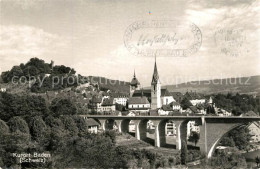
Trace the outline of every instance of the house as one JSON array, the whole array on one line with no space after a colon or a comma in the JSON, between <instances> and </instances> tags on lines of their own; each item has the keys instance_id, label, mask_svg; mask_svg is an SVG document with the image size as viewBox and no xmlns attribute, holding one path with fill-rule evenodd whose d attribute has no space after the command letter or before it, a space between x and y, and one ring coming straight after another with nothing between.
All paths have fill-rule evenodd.
<instances>
[{"instance_id":1,"label":"house","mask_svg":"<svg viewBox=\"0 0 260 169\"><path fill-rule=\"evenodd\" d=\"M135 116L137 115L133 112L129 112L126 116Z\"/></svg>"},{"instance_id":2,"label":"house","mask_svg":"<svg viewBox=\"0 0 260 169\"><path fill-rule=\"evenodd\" d=\"M128 101L128 107L129 111L132 111L140 114L141 115L147 114L148 113L150 108L150 104L146 97L130 97Z\"/></svg>"},{"instance_id":3,"label":"house","mask_svg":"<svg viewBox=\"0 0 260 169\"><path fill-rule=\"evenodd\" d=\"M161 101L162 105L167 105L172 102L176 102L175 101L173 97L167 89L166 87L165 89L161 89Z\"/></svg>"},{"instance_id":4,"label":"house","mask_svg":"<svg viewBox=\"0 0 260 169\"><path fill-rule=\"evenodd\" d=\"M87 118L86 121L87 126L88 128L88 132L97 134L98 130L98 129L100 125L98 122L91 118Z\"/></svg>"},{"instance_id":5,"label":"house","mask_svg":"<svg viewBox=\"0 0 260 169\"><path fill-rule=\"evenodd\" d=\"M169 115L170 112L173 112L173 110L171 106L169 105L164 105L159 109L158 110L158 114L161 116L165 116Z\"/></svg>"},{"instance_id":6,"label":"house","mask_svg":"<svg viewBox=\"0 0 260 169\"><path fill-rule=\"evenodd\" d=\"M1 93L2 92L6 92L6 88L0 88Z\"/></svg>"},{"instance_id":7,"label":"house","mask_svg":"<svg viewBox=\"0 0 260 169\"><path fill-rule=\"evenodd\" d=\"M197 104L196 107L199 113L197 114L201 114L205 115L206 114L206 110L205 105L199 104Z\"/></svg>"},{"instance_id":8,"label":"house","mask_svg":"<svg viewBox=\"0 0 260 169\"><path fill-rule=\"evenodd\" d=\"M260 142L260 123L258 122L253 122L255 123L251 123L248 127L249 131L250 129L251 141L249 142L253 142L257 143Z\"/></svg>"},{"instance_id":9,"label":"house","mask_svg":"<svg viewBox=\"0 0 260 169\"><path fill-rule=\"evenodd\" d=\"M166 124L166 135L169 136L176 136L176 126L174 122L172 121L168 121Z\"/></svg>"},{"instance_id":10,"label":"house","mask_svg":"<svg viewBox=\"0 0 260 169\"><path fill-rule=\"evenodd\" d=\"M116 110L115 105L113 102L113 99L112 98L108 99L110 98L106 98L102 100L101 108L101 112L102 111L106 113L110 112L111 113L115 111Z\"/></svg>"},{"instance_id":11,"label":"house","mask_svg":"<svg viewBox=\"0 0 260 169\"><path fill-rule=\"evenodd\" d=\"M102 111L101 106L102 102L102 98L98 96L93 96L89 103L89 107L92 111L93 112L97 112L95 113L100 112Z\"/></svg>"},{"instance_id":12,"label":"house","mask_svg":"<svg viewBox=\"0 0 260 169\"><path fill-rule=\"evenodd\" d=\"M180 103L179 103L175 101L174 101L170 103L170 107L171 106L173 110L181 111L182 108L181 107Z\"/></svg>"},{"instance_id":13,"label":"house","mask_svg":"<svg viewBox=\"0 0 260 169\"><path fill-rule=\"evenodd\" d=\"M191 134L193 132L201 133L200 132L199 124L198 126L195 121L189 121L187 124L187 139Z\"/></svg>"},{"instance_id":14,"label":"house","mask_svg":"<svg viewBox=\"0 0 260 169\"><path fill-rule=\"evenodd\" d=\"M135 124L133 120L130 120L129 125L129 132L135 132Z\"/></svg>"},{"instance_id":15,"label":"house","mask_svg":"<svg viewBox=\"0 0 260 169\"><path fill-rule=\"evenodd\" d=\"M199 112L196 106L189 106L191 107L187 108L185 112L189 114L199 114Z\"/></svg>"},{"instance_id":16,"label":"house","mask_svg":"<svg viewBox=\"0 0 260 169\"><path fill-rule=\"evenodd\" d=\"M113 93L112 96L114 99L113 101L116 105L116 103L121 105L126 106L129 96L129 94L123 93Z\"/></svg>"},{"instance_id":17,"label":"house","mask_svg":"<svg viewBox=\"0 0 260 169\"><path fill-rule=\"evenodd\" d=\"M186 98L190 101L193 106L197 105L198 104L204 104L206 101L205 97L203 95L196 92L192 92L192 91L189 92L187 91L184 96Z\"/></svg>"},{"instance_id":18,"label":"house","mask_svg":"<svg viewBox=\"0 0 260 169\"><path fill-rule=\"evenodd\" d=\"M216 112L218 116L225 117L232 116L232 113L220 108L215 109L218 110Z\"/></svg>"}]
</instances>

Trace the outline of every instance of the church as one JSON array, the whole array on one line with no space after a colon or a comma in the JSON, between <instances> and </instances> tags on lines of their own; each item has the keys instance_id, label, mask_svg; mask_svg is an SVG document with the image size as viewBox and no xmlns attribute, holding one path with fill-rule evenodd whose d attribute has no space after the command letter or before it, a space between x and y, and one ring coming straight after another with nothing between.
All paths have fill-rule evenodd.
<instances>
[{"instance_id":1,"label":"church","mask_svg":"<svg viewBox=\"0 0 260 169\"><path fill-rule=\"evenodd\" d=\"M150 89L141 89L140 87L140 83L137 78L134 71L134 75L130 83L130 88L129 109L131 110L132 103L139 104L137 105L139 106L135 105L136 110L139 108L147 108L147 103L151 104L150 105L149 109L156 110L156 109L160 109L163 105L167 105L175 101L173 97L167 89L168 88L161 88L161 85L159 77L159 72L158 74L156 59L155 60L154 69ZM145 104L145 105L142 104L146 103ZM137 101L140 100L139 102Z\"/></svg>"}]
</instances>

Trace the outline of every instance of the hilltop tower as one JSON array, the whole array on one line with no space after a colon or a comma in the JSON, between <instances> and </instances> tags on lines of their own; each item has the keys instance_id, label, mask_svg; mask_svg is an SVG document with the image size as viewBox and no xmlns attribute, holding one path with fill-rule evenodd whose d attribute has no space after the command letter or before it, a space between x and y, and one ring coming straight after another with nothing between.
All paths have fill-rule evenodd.
<instances>
[{"instance_id":1,"label":"hilltop tower","mask_svg":"<svg viewBox=\"0 0 260 169\"><path fill-rule=\"evenodd\" d=\"M154 71L153 73L151 85L151 109L156 109L161 107L161 86L159 78L158 69L157 71L156 57L155 59Z\"/></svg>"},{"instance_id":2,"label":"hilltop tower","mask_svg":"<svg viewBox=\"0 0 260 169\"><path fill-rule=\"evenodd\" d=\"M134 75L132 81L130 83L130 97L132 97L135 90L140 90L140 84L136 77L135 72L134 70Z\"/></svg>"}]
</instances>

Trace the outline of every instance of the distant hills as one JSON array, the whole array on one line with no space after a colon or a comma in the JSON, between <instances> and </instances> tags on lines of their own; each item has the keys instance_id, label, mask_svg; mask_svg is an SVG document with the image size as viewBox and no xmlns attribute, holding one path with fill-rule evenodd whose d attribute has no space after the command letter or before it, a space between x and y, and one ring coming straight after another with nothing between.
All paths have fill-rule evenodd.
<instances>
[{"instance_id":1,"label":"distant hills","mask_svg":"<svg viewBox=\"0 0 260 169\"><path fill-rule=\"evenodd\" d=\"M225 93L224 94L229 92L234 93L249 94L256 95L260 95L260 75L256 76L254 76L237 78L217 79L212 80L194 81L173 85L162 86L163 88L167 88L169 91L174 92L179 92L184 93L188 90L196 91L196 92L204 94L223 93ZM89 76L88 78L93 80L90 82L97 82L102 90L109 90L127 93L129 93L129 82L108 79L104 77L93 76ZM151 87L145 87L145 89L149 88Z\"/></svg>"},{"instance_id":2,"label":"distant hills","mask_svg":"<svg viewBox=\"0 0 260 169\"><path fill-rule=\"evenodd\" d=\"M234 93L239 92L237 93L248 94L253 94L260 95L260 75L256 76L254 76L237 78L217 79L212 80L194 81L179 84L175 85L168 85L166 86L169 91L173 91L185 93L188 90L192 90L197 92L206 94L219 93L227 93L229 92Z\"/></svg>"}]
</instances>

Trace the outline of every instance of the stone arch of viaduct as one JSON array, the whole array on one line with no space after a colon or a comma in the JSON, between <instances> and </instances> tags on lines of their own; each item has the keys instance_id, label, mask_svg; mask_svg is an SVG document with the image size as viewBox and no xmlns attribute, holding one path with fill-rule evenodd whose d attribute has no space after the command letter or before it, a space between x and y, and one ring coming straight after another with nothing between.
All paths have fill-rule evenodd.
<instances>
[{"instance_id":1,"label":"stone arch of viaduct","mask_svg":"<svg viewBox=\"0 0 260 169\"><path fill-rule=\"evenodd\" d=\"M99 122L102 130L106 130L113 129L113 124L116 124L119 132L129 132L129 124L132 119L135 124L135 135L136 139L140 140L144 140L146 137L147 121L150 120L154 123L155 128L154 137L155 143L154 143L156 147L160 147L166 144L165 127L168 120L174 121L176 128L176 149L180 150L182 140L186 141L187 135L187 123L192 120L196 122L199 126L200 130L200 138L197 144L200 149L201 153L206 153L207 157L210 158L214 152L216 146L224 135L233 129L237 127L242 125L246 125L251 122L256 121L260 121L260 117L225 117L203 116L136 116L132 117L124 116L95 116L91 115L87 118L93 118Z\"/></svg>"}]
</instances>

